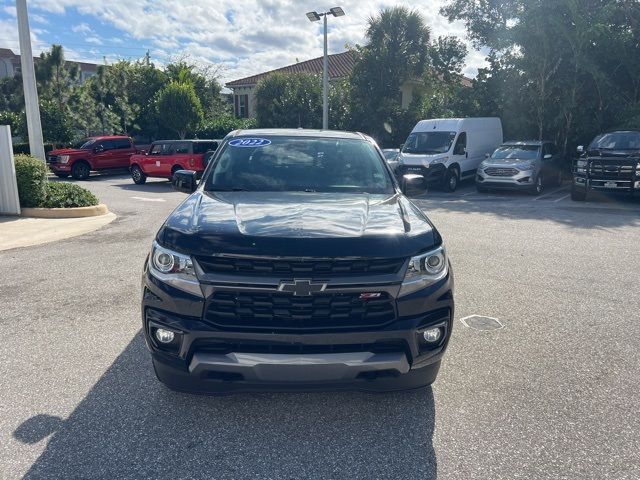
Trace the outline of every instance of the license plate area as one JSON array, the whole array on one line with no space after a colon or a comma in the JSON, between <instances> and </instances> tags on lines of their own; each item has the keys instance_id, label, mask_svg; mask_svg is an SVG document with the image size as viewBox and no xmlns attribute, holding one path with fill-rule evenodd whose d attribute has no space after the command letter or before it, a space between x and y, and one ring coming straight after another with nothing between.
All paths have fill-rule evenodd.
<instances>
[{"instance_id":1,"label":"license plate area","mask_svg":"<svg viewBox=\"0 0 640 480\"><path fill-rule=\"evenodd\" d=\"M604 183L604 187L607 188L617 188L617 182L613 181L607 181L605 182Z\"/></svg>"}]
</instances>

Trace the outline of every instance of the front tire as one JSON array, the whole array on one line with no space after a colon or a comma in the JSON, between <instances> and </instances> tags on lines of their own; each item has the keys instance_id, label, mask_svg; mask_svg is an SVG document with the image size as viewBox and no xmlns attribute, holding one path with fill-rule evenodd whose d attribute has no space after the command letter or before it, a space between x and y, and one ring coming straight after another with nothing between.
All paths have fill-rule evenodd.
<instances>
[{"instance_id":1,"label":"front tire","mask_svg":"<svg viewBox=\"0 0 640 480\"><path fill-rule=\"evenodd\" d=\"M531 194L536 196L542 194L544 190L544 183L542 175L538 175L536 182L532 188L531 189Z\"/></svg>"},{"instance_id":2,"label":"front tire","mask_svg":"<svg viewBox=\"0 0 640 480\"><path fill-rule=\"evenodd\" d=\"M585 201L587 196L587 191L582 189L578 189L574 186L572 186L571 193L571 199L574 201Z\"/></svg>"},{"instance_id":3,"label":"front tire","mask_svg":"<svg viewBox=\"0 0 640 480\"><path fill-rule=\"evenodd\" d=\"M454 192L457 188L459 183L460 177L458 169L456 167L452 167L447 170L445 175L444 182L444 190L448 192Z\"/></svg>"},{"instance_id":4,"label":"front tire","mask_svg":"<svg viewBox=\"0 0 640 480\"><path fill-rule=\"evenodd\" d=\"M138 165L134 165L131 169L131 177L135 184L140 185L144 184L146 182L147 176L142 171Z\"/></svg>"},{"instance_id":5,"label":"front tire","mask_svg":"<svg viewBox=\"0 0 640 480\"><path fill-rule=\"evenodd\" d=\"M77 180L84 180L88 179L91 171L90 167L88 163L84 161L80 161L73 164L71 172L72 177Z\"/></svg>"}]
</instances>

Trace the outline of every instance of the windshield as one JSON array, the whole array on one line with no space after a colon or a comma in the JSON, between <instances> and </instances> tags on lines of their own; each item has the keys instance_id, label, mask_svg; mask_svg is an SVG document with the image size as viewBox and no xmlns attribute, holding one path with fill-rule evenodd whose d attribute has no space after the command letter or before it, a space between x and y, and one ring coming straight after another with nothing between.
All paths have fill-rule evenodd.
<instances>
[{"instance_id":1,"label":"windshield","mask_svg":"<svg viewBox=\"0 0 640 480\"><path fill-rule=\"evenodd\" d=\"M77 149L90 149L93 144L95 140L96 139L86 138L74 143L72 146Z\"/></svg>"},{"instance_id":2,"label":"windshield","mask_svg":"<svg viewBox=\"0 0 640 480\"><path fill-rule=\"evenodd\" d=\"M452 131L444 132L440 131L438 132L415 132L410 134L406 141L402 150L403 153L424 154L446 153L450 148L452 143L457 133Z\"/></svg>"},{"instance_id":3,"label":"windshield","mask_svg":"<svg viewBox=\"0 0 640 480\"><path fill-rule=\"evenodd\" d=\"M365 140L349 139L275 136L258 138L240 137L226 142L205 183L205 191L296 191L319 192L394 193L393 183L380 156L373 145Z\"/></svg>"},{"instance_id":4,"label":"windshield","mask_svg":"<svg viewBox=\"0 0 640 480\"><path fill-rule=\"evenodd\" d=\"M597 136L589 146L589 150L640 150L640 132L632 131L623 131L619 132L613 132Z\"/></svg>"},{"instance_id":5,"label":"windshield","mask_svg":"<svg viewBox=\"0 0 640 480\"><path fill-rule=\"evenodd\" d=\"M491 156L492 159L507 159L530 160L537 159L540 150L540 146L534 145L519 145L517 146L503 146L498 148Z\"/></svg>"}]
</instances>

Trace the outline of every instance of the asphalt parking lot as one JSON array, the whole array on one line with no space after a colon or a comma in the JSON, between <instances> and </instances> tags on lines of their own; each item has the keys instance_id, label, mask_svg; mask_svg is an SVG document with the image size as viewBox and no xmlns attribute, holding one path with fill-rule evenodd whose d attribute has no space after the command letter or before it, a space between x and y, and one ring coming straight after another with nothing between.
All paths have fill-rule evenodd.
<instances>
[{"instance_id":1,"label":"asphalt parking lot","mask_svg":"<svg viewBox=\"0 0 640 480\"><path fill-rule=\"evenodd\" d=\"M389 394L339 393L245 394L222 398L172 393L156 382L140 331L140 273L155 231L185 195L172 191L167 181L152 181L137 187L127 175L104 175L79 183L95 192L119 218L97 232L45 245L0 252L0 325L5 329L0 346L0 478L148 478L277 479L283 478L602 479L640 479L640 309L640 200L595 195L586 203L571 202L567 186L549 190L539 197L511 193L477 194L470 184L452 194L430 192L415 201L429 215L444 237L454 268L456 283L456 319L452 340L437 382L428 390ZM486 332L469 328L459 319L480 314L498 319L503 328Z\"/></svg>"}]
</instances>

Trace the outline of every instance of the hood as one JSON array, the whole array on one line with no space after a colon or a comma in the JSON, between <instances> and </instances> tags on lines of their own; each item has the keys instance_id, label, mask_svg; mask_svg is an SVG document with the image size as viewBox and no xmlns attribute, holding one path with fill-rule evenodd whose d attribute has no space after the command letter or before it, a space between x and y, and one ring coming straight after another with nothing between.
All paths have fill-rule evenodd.
<instances>
[{"instance_id":1,"label":"hood","mask_svg":"<svg viewBox=\"0 0 640 480\"><path fill-rule=\"evenodd\" d=\"M526 165L537 162L537 159L518 159L514 158L506 159L493 159L489 158L489 159L484 160L483 165L485 167L489 167L494 166L498 167L511 166L516 167L522 165Z\"/></svg>"},{"instance_id":2,"label":"hood","mask_svg":"<svg viewBox=\"0 0 640 480\"><path fill-rule=\"evenodd\" d=\"M338 256L379 257L409 256L440 243L440 238L431 223L421 211L400 194L383 195L281 192L204 192L198 191L186 199L169 217L157 236L158 241L169 248L192 254L228 253L283 256L313 256L334 257Z\"/></svg>"},{"instance_id":3,"label":"hood","mask_svg":"<svg viewBox=\"0 0 640 480\"><path fill-rule=\"evenodd\" d=\"M406 165L429 165L434 162L442 160L446 157L448 157L448 153L424 154L419 154L407 153L403 152L399 155L398 160L399 162Z\"/></svg>"},{"instance_id":4,"label":"hood","mask_svg":"<svg viewBox=\"0 0 640 480\"><path fill-rule=\"evenodd\" d=\"M90 150L86 149L62 148L64 149L55 149L50 151L49 154L52 155L58 155L84 153Z\"/></svg>"},{"instance_id":5,"label":"hood","mask_svg":"<svg viewBox=\"0 0 640 480\"><path fill-rule=\"evenodd\" d=\"M597 158L604 157L609 159L613 159L618 158L622 160L630 158L637 159L635 158L640 158L640 150L589 150L588 157L593 158Z\"/></svg>"}]
</instances>

